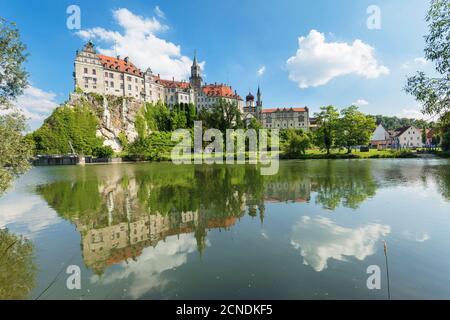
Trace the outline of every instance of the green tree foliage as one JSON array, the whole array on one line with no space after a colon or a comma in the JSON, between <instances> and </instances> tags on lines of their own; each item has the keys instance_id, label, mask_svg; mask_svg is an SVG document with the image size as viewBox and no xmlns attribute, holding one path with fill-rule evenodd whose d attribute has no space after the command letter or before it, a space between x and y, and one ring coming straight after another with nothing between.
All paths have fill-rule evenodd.
<instances>
[{"instance_id":1,"label":"green tree foliage","mask_svg":"<svg viewBox=\"0 0 450 320\"><path fill-rule=\"evenodd\" d=\"M376 126L375 121L372 117L364 115L356 106L351 106L340 111L342 116L337 122L336 139L336 144L340 147L346 148L349 154L353 146L366 145L370 142L370 138Z\"/></svg>"},{"instance_id":2,"label":"green tree foliage","mask_svg":"<svg viewBox=\"0 0 450 320\"><path fill-rule=\"evenodd\" d=\"M98 119L92 110L88 105L81 104L76 106L61 106L55 109L51 115L45 120L43 125L32 134L36 147L36 154L64 154L72 152L69 142L71 143L76 153L86 155L95 155L94 151L102 147L102 139L96 136L96 132L98 124Z\"/></svg>"},{"instance_id":3,"label":"green tree foliage","mask_svg":"<svg viewBox=\"0 0 450 320\"><path fill-rule=\"evenodd\" d=\"M309 135L305 133L302 129L287 129L287 139L286 143L285 152L286 156L291 158L295 158L305 154L307 148L309 148L311 144L311 139Z\"/></svg>"},{"instance_id":4,"label":"green tree foliage","mask_svg":"<svg viewBox=\"0 0 450 320\"><path fill-rule=\"evenodd\" d=\"M164 104L160 100L156 104L150 103L145 104L136 119L136 126L139 136L144 137L148 135L153 131L169 132L181 128L191 128L196 118L195 106L192 104L185 104L183 103L174 105L171 110Z\"/></svg>"},{"instance_id":5,"label":"green tree foliage","mask_svg":"<svg viewBox=\"0 0 450 320\"><path fill-rule=\"evenodd\" d=\"M32 155L32 145L29 139L24 139L23 134L26 128L26 120L22 113L13 105L13 101L21 94L27 85L27 81L28 75L24 69L23 65L26 60L27 56L24 52L26 47L21 41L19 32L14 23L10 23L0 17L0 113L0 145L0 195L9 187L13 179L26 171L29 167L29 161Z\"/></svg>"},{"instance_id":6,"label":"green tree foliage","mask_svg":"<svg viewBox=\"0 0 450 320\"><path fill-rule=\"evenodd\" d=\"M263 128L262 124L261 123L258 119L254 118L251 118L250 122L248 126L249 129L253 129L258 131L259 130Z\"/></svg>"},{"instance_id":7,"label":"green tree foliage","mask_svg":"<svg viewBox=\"0 0 450 320\"><path fill-rule=\"evenodd\" d=\"M14 113L10 113L0 116L0 195L7 189L14 178L23 173L29 168L29 159L31 158L33 151L33 144L30 140L25 138L22 134L26 127L26 122L24 116L20 113L16 112Z\"/></svg>"},{"instance_id":8,"label":"green tree foliage","mask_svg":"<svg viewBox=\"0 0 450 320\"><path fill-rule=\"evenodd\" d=\"M213 128L218 129L223 132L227 129L233 129L244 128L244 124L242 120L240 111L236 103L229 102L221 98L211 109L201 109L197 116L198 120L202 121L203 127L206 128Z\"/></svg>"},{"instance_id":9,"label":"green tree foliage","mask_svg":"<svg viewBox=\"0 0 450 320\"><path fill-rule=\"evenodd\" d=\"M0 17L0 108L10 107L11 101L23 93L23 91L28 84L28 75L23 65L27 58L25 53L26 47L21 41L19 31L14 23L11 23Z\"/></svg>"},{"instance_id":10,"label":"green tree foliage","mask_svg":"<svg viewBox=\"0 0 450 320\"><path fill-rule=\"evenodd\" d=\"M425 20L428 22L429 32L425 37L425 58L430 61L435 62L436 73L442 76L434 77L429 77L423 72L417 72L415 76L409 77L406 84L405 91L413 95L423 106L423 113L431 115L440 115L440 128L442 131L442 146L444 150L450 150L449 130L450 110L450 3L446 0L431 0L431 4Z\"/></svg>"},{"instance_id":11,"label":"green tree foliage","mask_svg":"<svg viewBox=\"0 0 450 320\"><path fill-rule=\"evenodd\" d=\"M330 152L330 150L334 145L336 137L337 124L339 116L337 109L333 106L329 106L325 107L321 107L320 112L315 114L315 116L317 119L318 128L315 132L315 144L322 149L326 150L328 155Z\"/></svg>"},{"instance_id":12,"label":"green tree foliage","mask_svg":"<svg viewBox=\"0 0 450 320\"><path fill-rule=\"evenodd\" d=\"M35 287L37 269L34 263L34 248L30 240L28 240L10 233L7 229L0 229L0 300L21 299L26 299L31 291Z\"/></svg>"},{"instance_id":13,"label":"green tree foliage","mask_svg":"<svg viewBox=\"0 0 450 320\"><path fill-rule=\"evenodd\" d=\"M158 161L165 160L169 160L170 158L171 151L176 144L175 142L171 141L171 132L161 132L155 131L145 137L139 136L134 142L129 144L126 151L131 158L135 160L154 160Z\"/></svg>"},{"instance_id":14,"label":"green tree foliage","mask_svg":"<svg viewBox=\"0 0 450 320\"><path fill-rule=\"evenodd\" d=\"M392 130L407 126L413 126L421 129L433 127L435 124L422 119L399 118L395 116L390 116L376 115L372 116L375 120L376 124L381 124L387 130Z\"/></svg>"}]
</instances>

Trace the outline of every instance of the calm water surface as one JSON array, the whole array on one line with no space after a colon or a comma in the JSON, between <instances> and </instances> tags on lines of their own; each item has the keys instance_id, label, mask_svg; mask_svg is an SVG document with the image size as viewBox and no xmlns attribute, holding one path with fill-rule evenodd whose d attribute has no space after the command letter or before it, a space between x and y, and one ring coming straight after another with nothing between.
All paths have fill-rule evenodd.
<instances>
[{"instance_id":1,"label":"calm water surface","mask_svg":"<svg viewBox=\"0 0 450 320\"><path fill-rule=\"evenodd\" d=\"M30 239L33 245L34 262L25 261L16 270L30 268L26 278L19 272L10 273L0 284L9 290L16 290L14 284L21 284L30 289L20 291L26 299L183 299L246 298L293 299L387 299L387 288L383 240L387 240L392 299L427 298L450 299L450 161L437 159L423 160L414 159L402 160L375 160L322 160L281 162L278 175L265 177L254 166L177 166L167 163L45 167L34 168L16 182L16 186L0 199L0 227ZM367 290L367 268L370 264L380 266L382 274L382 290ZM67 265L78 265L81 269L81 290L67 290Z\"/></svg>"}]
</instances>

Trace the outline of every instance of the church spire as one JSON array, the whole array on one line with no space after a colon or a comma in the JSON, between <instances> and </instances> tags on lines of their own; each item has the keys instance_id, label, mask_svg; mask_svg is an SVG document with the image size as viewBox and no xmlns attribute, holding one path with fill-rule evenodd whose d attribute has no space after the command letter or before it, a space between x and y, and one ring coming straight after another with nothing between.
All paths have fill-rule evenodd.
<instances>
[{"instance_id":1,"label":"church spire","mask_svg":"<svg viewBox=\"0 0 450 320\"><path fill-rule=\"evenodd\" d=\"M256 106L258 107L262 107L262 103L261 96L260 86L258 84L257 97Z\"/></svg>"},{"instance_id":2,"label":"church spire","mask_svg":"<svg viewBox=\"0 0 450 320\"><path fill-rule=\"evenodd\" d=\"M196 66L197 64L197 53L195 48L194 53L193 66Z\"/></svg>"}]
</instances>

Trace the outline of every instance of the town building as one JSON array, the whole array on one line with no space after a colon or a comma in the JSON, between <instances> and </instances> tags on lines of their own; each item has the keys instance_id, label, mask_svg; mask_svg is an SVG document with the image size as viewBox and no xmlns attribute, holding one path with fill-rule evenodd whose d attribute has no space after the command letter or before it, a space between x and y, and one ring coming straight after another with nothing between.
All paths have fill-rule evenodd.
<instances>
[{"instance_id":1,"label":"town building","mask_svg":"<svg viewBox=\"0 0 450 320\"><path fill-rule=\"evenodd\" d=\"M413 126L406 126L395 130L390 133L392 140L392 148L410 148L421 147L423 146L421 129L419 129Z\"/></svg>"},{"instance_id":2,"label":"town building","mask_svg":"<svg viewBox=\"0 0 450 320\"><path fill-rule=\"evenodd\" d=\"M413 126L407 126L393 130L387 131L380 123L374 131L371 138L370 146L375 147L379 149L396 148L415 148L423 146L422 137L422 130Z\"/></svg>"},{"instance_id":3,"label":"town building","mask_svg":"<svg viewBox=\"0 0 450 320\"><path fill-rule=\"evenodd\" d=\"M241 98L230 86L223 84L203 84L200 67L195 54L191 70L190 82L161 79L160 75L155 75L149 67L144 73L132 63L127 56L123 59L119 56L114 58L98 54L93 43L89 41L81 51L77 51L74 66L74 72L75 90L80 89L84 92L133 98L140 101L155 103L159 101L163 102L170 107L176 104L185 103L193 103L199 108L210 108L222 99L236 104L242 112L243 103Z\"/></svg>"},{"instance_id":4,"label":"town building","mask_svg":"<svg viewBox=\"0 0 450 320\"><path fill-rule=\"evenodd\" d=\"M370 146L379 149L386 149L391 147L392 145L393 140L390 134L384 127L382 124L379 124L374 131L371 137Z\"/></svg>"}]
</instances>

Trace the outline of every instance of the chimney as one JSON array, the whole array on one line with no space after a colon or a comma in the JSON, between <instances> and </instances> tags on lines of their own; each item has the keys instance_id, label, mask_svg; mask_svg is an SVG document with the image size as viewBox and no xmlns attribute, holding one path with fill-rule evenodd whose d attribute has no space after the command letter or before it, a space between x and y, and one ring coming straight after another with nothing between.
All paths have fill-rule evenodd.
<instances>
[{"instance_id":1,"label":"chimney","mask_svg":"<svg viewBox=\"0 0 450 320\"><path fill-rule=\"evenodd\" d=\"M127 57L124 58L125 63L128 63L129 59L128 55Z\"/></svg>"},{"instance_id":2,"label":"chimney","mask_svg":"<svg viewBox=\"0 0 450 320\"><path fill-rule=\"evenodd\" d=\"M120 55L117 55L117 59L120 60Z\"/></svg>"}]
</instances>

